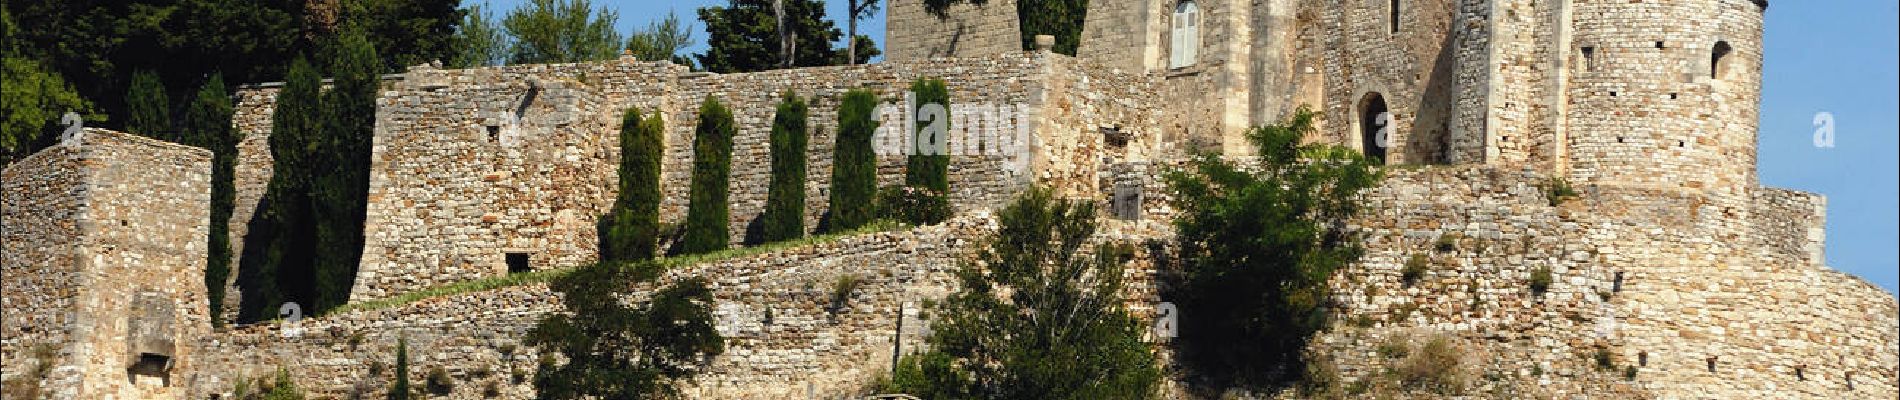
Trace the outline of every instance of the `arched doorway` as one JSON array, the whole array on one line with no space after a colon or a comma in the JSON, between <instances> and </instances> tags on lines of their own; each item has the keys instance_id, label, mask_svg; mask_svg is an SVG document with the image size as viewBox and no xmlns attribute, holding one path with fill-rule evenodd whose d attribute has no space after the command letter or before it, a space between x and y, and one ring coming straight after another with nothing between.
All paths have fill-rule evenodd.
<instances>
[{"instance_id":1,"label":"arched doorway","mask_svg":"<svg viewBox=\"0 0 1900 400\"><path fill-rule=\"evenodd\" d=\"M1378 164L1384 164L1386 160L1387 147L1390 143L1390 137L1392 121L1387 104L1381 95L1377 92L1368 94L1360 103L1359 112L1361 148L1364 155Z\"/></svg>"}]
</instances>

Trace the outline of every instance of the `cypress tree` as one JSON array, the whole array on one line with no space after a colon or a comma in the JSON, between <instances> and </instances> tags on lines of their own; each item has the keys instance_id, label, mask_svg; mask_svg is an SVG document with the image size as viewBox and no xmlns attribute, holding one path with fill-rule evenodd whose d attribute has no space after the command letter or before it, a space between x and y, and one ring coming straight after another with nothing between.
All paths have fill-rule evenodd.
<instances>
[{"instance_id":1,"label":"cypress tree","mask_svg":"<svg viewBox=\"0 0 1900 400\"><path fill-rule=\"evenodd\" d=\"M323 95L322 136L317 142L318 152L312 156L326 161L319 169L308 171L318 179L312 187L314 204L312 208L316 232L317 297L314 307L319 312L347 303L363 246L363 224L366 210L370 156L381 62L372 43L357 29L349 29L339 37L326 58L334 80L332 88Z\"/></svg>"},{"instance_id":2,"label":"cypress tree","mask_svg":"<svg viewBox=\"0 0 1900 400\"><path fill-rule=\"evenodd\" d=\"M399 340L396 364L394 371L396 376L395 381L388 393L387 399L392 400L407 400L411 398L412 393L409 382L408 365L408 359L406 349L406 337Z\"/></svg>"},{"instance_id":3,"label":"cypress tree","mask_svg":"<svg viewBox=\"0 0 1900 400\"><path fill-rule=\"evenodd\" d=\"M728 194L729 190L730 159L734 129L733 117L730 111L715 98L708 96L700 107L694 142L694 165L687 220L687 226L680 250L681 254L695 254L727 249L730 240L728 224L729 218Z\"/></svg>"},{"instance_id":4,"label":"cypress tree","mask_svg":"<svg viewBox=\"0 0 1900 400\"><path fill-rule=\"evenodd\" d=\"M228 223L234 209L234 188L233 183L237 138L232 123L233 106L220 73L213 74L197 92L182 117L181 126L185 144L206 148L213 152L212 187L206 271L204 275L212 321L215 326L222 326L226 321L222 320L226 282L229 276L232 259Z\"/></svg>"},{"instance_id":5,"label":"cypress tree","mask_svg":"<svg viewBox=\"0 0 1900 400\"><path fill-rule=\"evenodd\" d=\"M127 132L134 134L162 140L175 142L179 139L171 132L170 111L168 99L163 83L155 73L149 70L138 70L133 76L126 94L126 102L129 114L126 127Z\"/></svg>"},{"instance_id":6,"label":"cypress tree","mask_svg":"<svg viewBox=\"0 0 1900 400\"><path fill-rule=\"evenodd\" d=\"M875 95L866 90L851 90L844 95L838 111L839 125L834 145L833 166L830 182L829 213L828 230L835 232L850 230L868 223L875 214L872 206L876 193L876 158L872 145L873 134L880 123L871 117L878 103Z\"/></svg>"},{"instance_id":7,"label":"cypress tree","mask_svg":"<svg viewBox=\"0 0 1900 400\"><path fill-rule=\"evenodd\" d=\"M949 158L946 139L942 137L924 137L924 131L933 125L939 125L944 129L940 134L947 135L950 128L947 111L950 105L946 84L940 79L929 78L916 80L909 89L917 96L912 115L921 115L920 110L927 105L941 105L946 111L945 120L938 124L918 124L915 143L916 151L907 158L905 185L910 187L926 189L940 194L948 192L948 168ZM925 154L925 140L933 140L946 145L944 149L939 149L938 154Z\"/></svg>"},{"instance_id":8,"label":"cypress tree","mask_svg":"<svg viewBox=\"0 0 1900 400\"><path fill-rule=\"evenodd\" d=\"M764 237L767 242L795 239L804 236L805 187L808 138L807 123L807 103L788 90L777 107L770 138L771 170L771 179L764 216Z\"/></svg>"},{"instance_id":9,"label":"cypress tree","mask_svg":"<svg viewBox=\"0 0 1900 400\"><path fill-rule=\"evenodd\" d=\"M646 260L655 257L658 237L658 207L661 200L659 185L664 123L660 114L656 112L648 118L641 118L637 109L628 109L623 116L620 138L620 162L618 191L612 210L599 221L600 259L604 262Z\"/></svg>"},{"instance_id":10,"label":"cypress tree","mask_svg":"<svg viewBox=\"0 0 1900 400\"><path fill-rule=\"evenodd\" d=\"M292 61L272 116L272 136L269 143L273 161L273 173L256 219L252 222L239 271L239 284L244 289L239 319L248 322L274 317L280 305L288 300L307 305L314 305L315 274L313 268L315 232L310 226L309 210L311 203L309 192L315 171L326 161L318 157L317 145L322 135L320 87L320 75L304 58L298 57Z\"/></svg>"}]
</instances>

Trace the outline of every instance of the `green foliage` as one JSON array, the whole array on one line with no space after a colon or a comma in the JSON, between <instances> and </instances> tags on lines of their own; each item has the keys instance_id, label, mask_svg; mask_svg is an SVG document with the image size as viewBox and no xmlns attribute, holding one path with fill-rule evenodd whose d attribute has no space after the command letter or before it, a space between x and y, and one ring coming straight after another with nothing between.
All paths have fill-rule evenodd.
<instances>
[{"instance_id":1,"label":"green foliage","mask_svg":"<svg viewBox=\"0 0 1900 400\"><path fill-rule=\"evenodd\" d=\"M877 104L876 96L867 90L851 90L843 96L838 112L838 133L835 138L832 173L830 180L829 214L826 228L831 232L848 231L869 222L876 214L872 206L877 195L876 157L872 144L873 136L880 122L872 118Z\"/></svg>"},{"instance_id":2,"label":"green foliage","mask_svg":"<svg viewBox=\"0 0 1900 400\"><path fill-rule=\"evenodd\" d=\"M704 23L709 36L707 51L695 56L701 67L708 71L720 73L750 72L781 68L783 64L778 25L773 6L774 0L728 0L728 6L698 8L699 19ZM824 3L819 0L783 0L788 22L795 40L792 67L840 65L847 62L848 55L831 46L843 35L825 15ZM873 54L874 47L867 47L871 41L866 38L857 42L862 54Z\"/></svg>"},{"instance_id":3,"label":"green foliage","mask_svg":"<svg viewBox=\"0 0 1900 400\"><path fill-rule=\"evenodd\" d=\"M1383 357L1393 359L1406 358L1410 353L1410 349L1408 344L1404 338L1396 337L1392 337L1383 342L1375 349L1378 354Z\"/></svg>"},{"instance_id":4,"label":"green foliage","mask_svg":"<svg viewBox=\"0 0 1900 400\"><path fill-rule=\"evenodd\" d=\"M534 63L566 63L610 59L618 56L622 46L622 38L613 25L618 18L618 12L606 7L592 8L591 0L530 0L509 12L501 23L515 40L510 61L517 64Z\"/></svg>"},{"instance_id":5,"label":"green foliage","mask_svg":"<svg viewBox=\"0 0 1900 400\"><path fill-rule=\"evenodd\" d=\"M1143 326L1121 308L1122 266L1131 251L1124 246L1101 244L1086 248L1096 229L1093 203L1056 200L1048 189L1034 188L999 213L1000 231L978 257L958 274L963 290L949 296L931 310L933 334L929 352L912 356L892 379L901 393L927 393L946 398L1051 399L1146 399L1154 395L1162 374L1141 334Z\"/></svg>"},{"instance_id":6,"label":"green foliage","mask_svg":"<svg viewBox=\"0 0 1900 400\"><path fill-rule=\"evenodd\" d=\"M273 160L273 172L257 214L251 222L239 268L239 284L242 296L239 313L240 323L274 318L280 305L288 301L298 302L307 311L316 304L316 273L314 267L316 231L311 214L311 189L326 160L319 151L323 140L323 112L320 94L320 78L315 68L300 57L293 61L284 86L278 93L277 104L272 115L272 135L269 144Z\"/></svg>"},{"instance_id":7,"label":"green foliage","mask_svg":"<svg viewBox=\"0 0 1900 400\"><path fill-rule=\"evenodd\" d=\"M50 72L38 62L31 59L8 55L0 59L0 94L0 166L50 145L61 127L58 123L60 116L69 111L87 115L87 121L95 121L102 116L94 114L91 103L81 96L58 74Z\"/></svg>"},{"instance_id":8,"label":"green foliage","mask_svg":"<svg viewBox=\"0 0 1900 400\"><path fill-rule=\"evenodd\" d=\"M1311 336L1328 323L1325 308L1331 295L1327 282L1334 271L1358 260L1362 252L1357 239L1343 224L1360 209L1358 194L1381 180L1379 169L1353 150L1333 145L1301 143L1302 137L1311 132L1317 114L1303 108L1282 123L1255 128L1249 135L1260 156L1249 169L1210 155L1199 157L1187 170L1170 172L1165 179L1178 194L1172 204L1183 212L1176 219L1183 271L1162 295L1186 310L1198 310L1196 318L1181 319L1181 360L1218 383L1248 385L1280 385L1297 379L1304 369L1302 351Z\"/></svg>"},{"instance_id":9,"label":"green foliage","mask_svg":"<svg viewBox=\"0 0 1900 400\"><path fill-rule=\"evenodd\" d=\"M936 78L918 79L911 84L910 91L917 97L913 115L924 115L921 110L928 105L940 105L946 112L942 120L918 124L914 142L917 147L914 153L907 157L905 185L940 192L948 192L948 173L949 155L943 153L948 144L947 138L939 137L926 137L927 132L933 130L946 136L951 129L950 117L947 113L950 106L949 94L945 82ZM934 142L943 144L945 148L931 150L925 142Z\"/></svg>"},{"instance_id":10,"label":"green foliage","mask_svg":"<svg viewBox=\"0 0 1900 400\"><path fill-rule=\"evenodd\" d=\"M859 39L868 39L858 34L858 22L873 17L876 12L880 10L880 0L847 0L846 4L847 16L846 14L847 26L846 36L854 39L847 43L846 64L858 64L862 60L867 60L875 55L876 49L872 46L865 46ZM864 49L869 49L870 53L863 52ZM864 57L858 56L864 53Z\"/></svg>"},{"instance_id":11,"label":"green foliage","mask_svg":"<svg viewBox=\"0 0 1900 400\"><path fill-rule=\"evenodd\" d=\"M1439 252L1451 252L1457 250L1457 242L1462 236L1457 233L1453 232L1443 234L1436 239L1434 243L1434 249Z\"/></svg>"},{"instance_id":12,"label":"green foliage","mask_svg":"<svg viewBox=\"0 0 1900 400\"><path fill-rule=\"evenodd\" d=\"M1529 282L1530 288L1535 295L1541 295L1547 292L1553 282L1552 272L1548 266L1541 266L1532 272Z\"/></svg>"},{"instance_id":13,"label":"green foliage","mask_svg":"<svg viewBox=\"0 0 1900 400\"><path fill-rule=\"evenodd\" d=\"M1546 198L1551 206L1557 206L1567 201L1578 197L1579 193L1563 178L1554 177L1547 180L1543 187Z\"/></svg>"},{"instance_id":14,"label":"green foliage","mask_svg":"<svg viewBox=\"0 0 1900 400\"><path fill-rule=\"evenodd\" d=\"M636 59L647 61L670 61L684 65L692 65L691 59L679 54L679 52L692 45L691 29L682 23L676 15L670 12L656 21L650 22L646 27L631 34L626 47Z\"/></svg>"},{"instance_id":15,"label":"green foliage","mask_svg":"<svg viewBox=\"0 0 1900 400\"><path fill-rule=\"evenodd\" d=\"M377 73L403 71L406 67L439 60L451 60L459 54L457 30L469 11L458 8L460 0L339 0L343 2L342 23L337 39L347 35L350 30L360 30L371 45L380 50L376 69Z\"/></svg>"},{"instance_id":16,"label":"green foliage","mask_svg":"<svg viewBox=\"0 0 1900 400\"><path fill-rule=\"evenodd\" d=\"M441 365L431 367L425 379L425 387L428 393L438 396L444 396L448 395L452 392L455 385L453 379Z\"/></svg>"},{"instance_id":17,"label":"green foliage","mask_svg":"<svg viewBox=\"0 0 1900 400\"><path fill-rule=\"evenodd\" d=\"M807 154L809 135L807 124L808 107L805 101L787 90L777 108L770 135L771 177L763 217L763 240L769 242L793 239L803 236L806 198L805 187L807 172Z\"/></svg>"},{"instance_id":18,"label":"green foliage","mask_svg":"<svg viewBox=\"0 0 1900 400\"><path fill-rule=\"evenodd\" d=\"M1624 368L1623 375L1626 380L1634 380L1638 373L1638 367L1634 365L1629 365Z\"/></svg>"},{"instance_id":19,"label":"green foliage","mask_svg":"<svg viewBox=\"0 0 1900 400\"><path fill-rule=\"evenodd\" d=\"M1055 39L1054 52L1071 56L1076 55L1079 46L1089 0L1022 0L1017 3L1017 14L1020 20L1020 28L1023 50L1034 50L1034 37L1038 35L1052 35Z\"/></svg>"},{"instance_id":20,"label":"green foliage","mask_svg":"<svg viewBox=\"0 0 1900 400\"><path fill-rule=\"evenodd\" d=\"M1427 272L1429 264L1428 258L1422 254L1412 254L1404 264L1401 274L1402 282L1409 286L1417 282Z\"/></svg>"},{"instance_id":21,"label":"green foliage","mask_svg":"<svg viewBox=\"0 0 1900 400\"><path fill-rule=\"evenodd\" d=\"M255 384L242 378L237 382L233 393L236 400L302 400L307 398L290 377L288 371L280 369L271 377L258 377ZM254 386L257 390L253 391Z\"/></svg>"},{"instance_id":22,"label":"green foliage","mask_svg":"<svg viewBox=\"0 0 1900 400\"><path fill-rule=\"evenodd\" d=\"M630 261L652 259L657 253L659 235L658 208L662 198L659 187L664 123L658 111L643 119L636 109L628 109L623 116L620 138L619 190L612 210L599 221L600 259L604 261Z\"/></svg>"},{"instance_id":23,"label":"green foliage","mask_svg":"<svg viewBox=\"0 0 1900 400\"><path fill-rule=\"evenodd\" d=\"M650 262L605 263L576 271L553 281L550 287L560 293L567 312L546 316L527 334L526 343L541 348L545 354L559 354L567 361L561 364L552 358L544 358L533 381L537 392L542 399L603 398L607 399L670 398L680 395L674 384L691 378L703 368L701 361L724 352L724 340L715 329L711 308L714 300L706 279L696 277L682 280L655 291L647 302L631 305L622 302L620 296L637 284L655 281L663 271L661 264Z\"/></svg>"},{"instance_id":24,"label":"green foliage","mask_svg":"<svg viewBox=\"0 0 1900 400\"><path fill-rule=\"evenodd\" d=\"M228 224L233 212L235 191L233 182L238 134L232 125L233 106L221 76L213 74L199 89L184 112L180 124L183 143L208 149L213 152L212 189L205 282L212 321L215 326L224 326L223 313L226 284L231 272L232 253Z\"/></svg>"},{"instance_id":25,"label":"green foliage","mask_svg":"<svg viewBox=\"0 0 1900 400\"><path fill-rule=\"evenodd\" d=\"M1464 361L1460 356L1462 350L1455 346L1448 337L1441 335L1434 335L1426 344L1396 364L1392 372L1403 387L1413 390L1420 390L1443 395L1457 395L1463 392L1469 380L1466 376Z\"/></svg>"},{"instance_id":26,"label":"green foliage","mask_svg":"<svg viewBox=\"0 0 1900 400\"><path fill-rule=\"evenodd\" d=\"M950 218L953 213L946 195L929 189L906 186L886 187L879 192L875 207L879 218L900 221L915 225L928 225L940 223Z\"/></svg>"},{"instance_id":27,"label":"green foliage","mask_svg":"<svg viewBox=\"0 0 1900 400\"><path fill-rule=\"evenodd\" d=\"M862 281L860 277L854 274L840 275L834 283L831 292L831 307L834 309L840 309L846 304L856 291Z\"/></svg>"},{"instance_id":28,"label":"green foliage","mask_svg":"<svg viewBox=\"0 0 1900 400\"><path fill-rule=\"evenodd\" d=\"M347 303L364 244L363 225L366 217L370 162L381 62L370 40L359 30L351 29L341 35L326 57L334 85L323 94L323 135L312 157L324 160L318 169L304 171L317 178L311 188L313 220L316 230L317 297L314 303L303 303L318 312Z\"/></svg>"},{"instance_id":29,"label":"green foliage","mask_svg":"<svg viewBox=\"0 0 1900 400\"><path fill-rule=\"evenodd\" d=\"M406 338L400 338L398 345L398 349L396 357L395 376L394 381L388 393L388 400L408 400L413 396L410 384L408 370L408 362Z\"/></svg>"},{"instance_id":30,"label":"green foliage","mask_svg":"<svg viewBox=\"0 0 1900 400\"><path fill-rule=\"evenodd\" d=\"M446 64L452 68L470 68L502 65L508 61L512 47L512 41L491 11L481 4L473 4L465 11L464 18L456 34L455 51Z\"/></svg>"},{"instance_id":31,"label":"green foliage","mask_svg":"<svg viewBox=\"0 0 1900 400\"><path fill-rule=\"evenodd\" d=\"M694 154L692 185L690 189L686 232L681 240L679 252L683 254L705 253L725 249L729 243L729 206L728 202L731 155L735 130L732 113L715 98L708 96L701 105L693 144Z\"/></svg>"},{"instance_id":32,"label":"green foliage","mask_svg":"<svg viewBox=\"0 0 1900 400\"><path fill-rule=\"evenodd\" d=\"M169 101L163 84L155 73L148 70L141 70L133 75L131 84L125 96L129 114L126 129L128 133L174 142L178 140L171 126Z\"/></svg>"},{"instance_id":33,"label":"green foliage","mask_svg":"<svg viewBox=\"0 0 1900 400\"><path fill-rule=\"evenodd\" d=\"M1592 355L1592 359L1596 367L1600 370L1610 371L1615 369L1615 364L1612 353L1606 348L1597 348Z\"/></svg>"}]
</instances>

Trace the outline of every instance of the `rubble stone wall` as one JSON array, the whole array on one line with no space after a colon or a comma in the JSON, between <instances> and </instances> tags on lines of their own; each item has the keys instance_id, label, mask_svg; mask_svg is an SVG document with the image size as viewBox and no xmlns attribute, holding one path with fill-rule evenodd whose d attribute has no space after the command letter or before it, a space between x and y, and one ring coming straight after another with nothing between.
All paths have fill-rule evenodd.
<instances>
[{"instance_id":1,"label":"rubble stone wall","mask_svg":"<svg viewBox=\"0 0 1900 400\"><path fill-rule=\"evenodd\" d=\"M884 61L906 61L950 57L979 57L1024 50L1017 10L1017 0L992 0L979 5L966 2L955 2L940 15L929 12L921 1L896 1L887 4Z\"/></svg>"},{"instance_id":2,"label":"rubble stone wall","mask_svg":"<svg viewBox=\"0 0 1900 400\"><path fill-rule=\"evenodd\" d=\"M57 353L51 373L41 381L42 395L54 398L180 398L184 378L201 371L194 358L200 356L192 340L210 335L210 327L204 277L208 229L211 162L206 150L101 129L86 129L78 140L16 162L5 174L4 258L7 315L4 341L9 371L39 362L32 348L51 345ZM159 361L155 370L135 369L151 358Z\"/></svg>"}]
</instances>

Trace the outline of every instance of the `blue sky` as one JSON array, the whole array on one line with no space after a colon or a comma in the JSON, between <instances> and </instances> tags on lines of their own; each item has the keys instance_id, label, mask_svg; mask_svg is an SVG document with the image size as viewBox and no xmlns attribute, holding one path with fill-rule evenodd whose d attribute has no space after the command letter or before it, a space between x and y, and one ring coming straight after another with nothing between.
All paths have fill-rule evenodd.
<instances>
[{"instance_id":1,"label":"blue sky","mask_svg":"<svg viewBox=\"0 0 1900 400\"><path fill-rule=\"evenodd\" d=\"M1900 121L1895 120L1900 98L1900 5L1892 0L1773 1L1767 13L1763 99L1759 138L1759 171L1763 185L1820 193L1828 197L1827 264L1871 281L1891 292L1900 291L1900 263L1896 263L1896 242L1900 242L1900 160ZM696 8L727 3L723 0L654 1L650 0L596 0L596 4L620 10L619 30L629 32L671 12L695 29L695 44L687 51L697 53L705 49L703 26L696 20ZM1813 143L1815 114L1832 113L1835 123L1835 148L1816 148ZM860 32L882 44L884 25L882 13L860 23ZM843 29L844 0L828 0L827 7L836 25ZM498 15L523 0L490 0L491 7Z\"/></svg>"}]
</instances>

